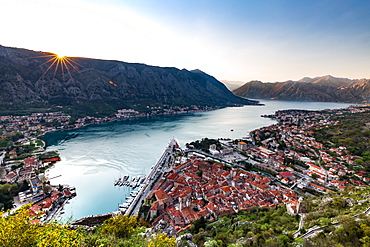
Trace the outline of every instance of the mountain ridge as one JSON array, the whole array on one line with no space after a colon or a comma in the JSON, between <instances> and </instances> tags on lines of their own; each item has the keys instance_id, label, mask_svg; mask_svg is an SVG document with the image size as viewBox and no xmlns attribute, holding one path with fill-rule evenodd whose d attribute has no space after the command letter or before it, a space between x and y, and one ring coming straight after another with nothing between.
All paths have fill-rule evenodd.
<instances>
[{"instance_id":1,"label":"mountain ridge","mask_svg":"<svg viewBox=\"0 0 370 247\"><path fill-rule=\"evenodd\" d=\"M264 83L260 81L251 81L232 91L234 94L243 97L262 99L294 100L299 101L313 101L334 102L357 103L364 103L370 100L370 79L357 79L339 78L329 75L311 78L309 77L305 77L297 81L293 81L291 80L282 82Z\"/></svg>"},{"instance_id":2,"label":"mountain ridge","mask_svg":"<svg viewBox=\"0 0 370 247\"><path fill-rule=\"evenodd\" d=\"M4 89L0 93L0 106L7 108L48 107L55 105L66 106L78 109L82 112L90 112L96 110L102 113L106 111L111 113L118 109L127 108L136 108L143 111L148 106L189 106L193 105L200 106L226 106L246 104L256 104L257 102L244 99L234 95L223 84L213 77L199 70L191 71L184 69L180 70L173 67L162 67L147 65L139 63L130 63L113 60L104 60L76 57L66 57L59 61L55 54L47 52L37 52L25 49L0 46L0 86Z\"/></svg>"}]
</instances>

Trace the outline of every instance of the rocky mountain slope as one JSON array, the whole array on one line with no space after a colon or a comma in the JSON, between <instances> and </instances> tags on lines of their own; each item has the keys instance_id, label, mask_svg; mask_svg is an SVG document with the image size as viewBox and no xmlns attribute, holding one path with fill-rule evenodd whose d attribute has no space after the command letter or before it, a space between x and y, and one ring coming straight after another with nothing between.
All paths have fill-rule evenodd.
<instances>
[{"instance_id":1,"label":"rocky mountain slope","mask_svg":"<svg viewBox=\"0 0 370 247\"><path fill-rule=\"evenodd\" d=\"M370 100L370 79L357 79L353 80L345 78L338 78L328 75L326 76L312 78L306 77L298 81L290 81L270 83L263 83L259 81L251 81L238 88L233 91L235 95L251 98L288 100L307 101L343 102L360 103L364 103Z\"/></svg>"},{"instance_id":2,"label":"rocky mountain slope","mask_svg":"<svg viewBox=\"0 0 370 247\"><path fill-rule=\"evenodd\" d=\"M192 105L203 106L223 106L239 104L255 104L255 102L240 98L232 94L221 82L199 70L195 71L181 70L174 68L168 68L116 61L112 61L73 57L59 58L54 54L0 46L0 108L15 108L20 109L32 107L48 107L53 105L66 106L72 106L83 111L90 111L96 108L110 110L135 107L144 109L148 106L160 106L167 105L188 106Z\"/></svg>"}]
</instances>

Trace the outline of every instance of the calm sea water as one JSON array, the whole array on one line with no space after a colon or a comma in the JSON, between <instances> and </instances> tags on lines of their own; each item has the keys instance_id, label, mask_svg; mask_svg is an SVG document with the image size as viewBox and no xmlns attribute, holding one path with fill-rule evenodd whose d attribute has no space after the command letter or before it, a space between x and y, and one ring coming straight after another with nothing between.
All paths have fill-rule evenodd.
<instances>
[{"instance_id":1,"label":"calm sea water","mask_svg":"<svg viewBox=\"0 0 370 247\"><path fill-rule=\"evenodd\" d=\"M211 138L240 138L247 135L251 130L275 123L272 119L259 117L263 114L270 114L283 109L301 109L316 110L342 108L346 107L350 104L334 103L261 100L266 106L250 106L226 108L213 111L183 115L149 118L132 120L89 126L75 130L52 133L44 137L48 145L47 150L58 150L61 155L61 161L48 171L49 178L60 176L51 180L51 184L67 184L77 187L77 196L66 205L62 218L64 221L78 219L90 215L106 213L117 210L120 203L124 202L132 189L125 187L114 187L114 180L125 175L135 176L148 174L152 165L156 162L172 137L176 138L182 147L188 142L206 137Z\"/></svg>"}]
</instances>

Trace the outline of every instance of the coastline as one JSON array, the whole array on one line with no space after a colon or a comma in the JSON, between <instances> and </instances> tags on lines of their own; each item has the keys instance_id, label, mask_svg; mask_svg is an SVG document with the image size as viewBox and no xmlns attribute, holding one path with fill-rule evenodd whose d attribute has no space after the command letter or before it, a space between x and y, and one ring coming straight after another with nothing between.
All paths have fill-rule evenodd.
<instances>
[{"instance_id":1,"label":"coastline","mask_svg":"<svg viewBox=\"0 0 370 247\"><path fill-rule=\"evenodd\" d=\"M255 108L249 107L248 107L244 109L246 110L242 110L243 112L250 111L255 111ZM236 109L234 111L231 107L228 112L232 113L239 112L241 111ZM219 111L221 112L214 114L215 113L211 113L216 116L221 116L220 113L224 114L222 113L225 111ZM259 112L263 112L267 109L261 108L260 108ZM236 130L234 127L235 131L233 133L234 137L235 135L238 131L237 127ZM132 117L128 119L130 120L133 119L140 119L136 117ZM60 179L58 179L59 183L60 183L64 182ZM69 181L66 183L72 184L74 184L70 181ZM149 118L155 117L156 115L152 116L149 116ZM182 140L184 140L183 136L179 138ZM162 114L165 115L175 115L173 114ZM151 137L153 137L155 136L150 133ZM90 123L86 125L94 124L96 123ZM230 134L230 128L227 129ZM192 138L188 140L197 140ZM123 121L128 120L127 118L125 119L123 119ZM146 115L139 118L145 117L147 117ZM286 104L285 103L283 107L285 107ZM260 115L261 114L258 114L258 118ZM238 135L241 136L246 136L244 135ZM118 121L122 119L117 119ZM223 134L219 135L217 136L223 136L221 135ZM259 123L261 120L258 120ZM85 126L81 126L79 127L83 127ZM148 138L146 137L144 136L144 138ZM187 111L185 114L188 113ZM107 131L109 129L108 127ZM209 136L209 134L206 135ZM208 113L207 116L209 115ZM154 161L153 164L155 163ZM77 188L79 187L78 185ZM316 105L318 105L317 103ZM322 108L324 108L323 106ZM189 114L191 114L190 112ZM259 125L261 124L257 124ZM63 130L62 128L61 130ZM146 171L145 173L147 173ZM53 175L55 175L54 173ZM208 134L208 131L207 132ZM148 140L149 142L149 139ZM68 210L67 211L68 213Z\"/></svg>"},{"instance_id":2,"label":"coastline","mask_svg":"<svg viewBox=\"0 0 370 247\"><path fill-rule=\"evenodd\" d=\"M199 171L194 174L189 174L190 170L196 169L200 161L213 162L217 161L226 164L227 162L212 155L205 155L200 152L195 151L187 151L193 153L193 158L194 165L187 165L189 161L181 164L176 167L169 162L170 158L165 156L172 154L167 150L172 148L170 144L165 150L153 168L148 178L129 209L124 212L125 215L143 215L146 220L155 218L154 225L159 224L162 218L166 222L171 220L171 224L176 224L175 229L179 232L187 230L189 225L181 225L180 221L172 221L173 217L177 217L182 214L186 222L186 218L184 210L185 205L197 205L192 202L183 202L175 195L176 191L181 190L178 186L186 181L192 181L199 176ZM274 188L274 191L281 191L288 194L287 199L283 200L289 214L298 214L300 211L299 206L300 197L297 195L303 195L308 192L318 194L333 192L334 182L339 178L333 174L327 173L326 176L331 176L330 180L321 178L318 171L323 169L314 164L308 157L302 158L306 163L306 169L300 162L298 166L285 166L284 163L277 165L277 160L282 160L280 156L281 155L302 155L286 148L285 152L273 150L261 147L259 143L257 146L253 145L248 148L244 152L252 167L256 168L267 183L258 185L250 182L251 188L268 192ZM256 129L251 132L251 137L254 142L261 141L260 137L267 131L272 132L277 130L284 132L293 125L292 130L296 124L301 123L302 130L296 135L289 134L288 138L284 137L284 141L294 138L299 138L300 142L305 141L309 147L320 146L320 153L324 158L331 157L326 153L329 149L311 138L312 137L304 137L311 132L310 128L323 128L337 123L330 120L330 116L339 115L346 113L360 113L367 109L351 109L350 107L343 109L323 110L319 111L297 110L285 110L276 112L274 117L279 119L278 124ZM199 192L192 192L191 195L197 195L195 198L179 194L179 197L194 201L196 197L205 199L207 202L210 198ZM238 204L233 210L227 209L223 210L228 214L240 210L249 210ZM209 213L213 214L217 211L208 208L209 212L199 208L195 212L200 212L210 218ZM337 149L330 148L331 152L343 152L343 155L349 153L344 146ZM145 204L147 200L151 201L147 207L146 211L137 212L136 210ZM235 169L241 169L234 163L229 169L235 173ZM246 143L238 142L238 149L243 150ZM289 181L283 176L297 176L295 180ZM345 170L349 175L352 171L341 164L341 168ZM250 178L250 173L245 171L240 173ZM174 178L182 175L184 175L183 181ZM222 187L226 196L231 193L226 191L226 187ZM262 204L268 207L274 207L277 205L271 204ZM347 156L337 158L345 161ZM341 191L342 187L338 187L335 191ZM261 156L257 159L251 157L253 156ZM298 148L302 148L299 144L295 144ZM223 172L222 176L230 176ZM267 175L274 172L275 176ZM258 175L251 175L256 177L259 181ZM308 176L312 174L316 174L316 176ZM174 216L166 217L167 214ZM180 148L178 152L183 153ZM236 186L237 191L241 189ZM167 207L172 209L166 211ZM175 183L171 187L170 183ZM160 214L161 218L156 218ZM305 171L298 170L303 168ZM330 158L327 162L330 164ZM267 185L272 186L269 189ZM208 156L212 159L205 158ZM146 183L151 180L150 184Z\"/></svg>"},{"instance_id":3,"label":"coastline","mask_svg":"<svg viewBox=\"0 0 370 247\"><path fill-rule=\"evenodd\" d=\"M199 112L204 112L216 110L221 109L228 107L242 107L245 105L240 105L236 106L227 106L209 107L209 109L203 109L183 111L166 112L160 113L147 113L145 114L143 113L135 115L128 115L120 117L110 117L100 118L87 116L79 119L78 120L83 122L83 124L73 125L75 126L69 126L57 129L44 131L45 132L40 133L37 137L41 137L49 133L51 133L59 131L67 131L74 130L85 127L93 125L97 125L107 123L123 121L128 121L138 119L147 118L151 118L159 116L185 115L188 114ZM93 121L88 121L90 122L85 123L85 119L89 120L94 119ZM48 146L46 145L45 149Z\"/></svg>"}]
</instances>

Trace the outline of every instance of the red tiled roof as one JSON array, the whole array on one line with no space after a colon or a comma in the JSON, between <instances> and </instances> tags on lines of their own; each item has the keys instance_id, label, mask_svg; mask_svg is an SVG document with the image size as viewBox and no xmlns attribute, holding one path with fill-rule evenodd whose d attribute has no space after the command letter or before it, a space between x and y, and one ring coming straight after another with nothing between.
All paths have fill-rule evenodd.
<instances>
[{"instance_id":1,"label":"red tiled roof","mask_svg":"<svg viewBox=\"0 0 370 247\"><path fill-rule=\"evenodd\" d=\"M170 173L167 177L168 180L175 180L178 176L178 174L174 173Z\"/></svg>"},{"instance_id":2,"label":"red tiled roof","mask_svg":"<svg viewBox=\"0 0 370 247\"><path fill-rule=\"evenodd\" d=\"M154 193L157 199L158 200L162 200L168 197L167 193L165 193L163 189L159 189L154 192Z\"/></svg>"},{"instance_id":3,"label":"red tiled roof","mask_svg":"<svg viewBox=\"0 0 370 247\"><path fill-rule=\"evenodd\" d=\"M67 196L71 195L71 192L68 190L66 190L63 192L65 196Z\"/></svg>"},{"instance_id":4,"label":"red tiled roof","mask_svg":"<svg viewBox=\"0 0 370 247\"><path fill-rule=\"evenodd\" d=\"M231 192L232 191L232 187L228 186L224 186L220 188L223 192Z\"/></svg>"},{"instance_id":5,"label":"red tiled roof","mask_svg":"<svg viewBox=\"0 0 370 247\"><path fill-rule=\"evenodd\" d=\"M283 176L285 177L289 177L294 175L293 174L289 172L283 172L279 174Z\"/></svg>"},{"instance_id":6,"label":"red tiled roof","mask_svg":"<svg viewBox=\"0 0 370 247\"><path fill-rule=\"evenodd\" d=\"M186 162L175 167L173 167L173 171L174 169L176 171L181 169L187 165L191 162L193 161L189 160L187 161Z\"/></svg>"}]
</instances>

